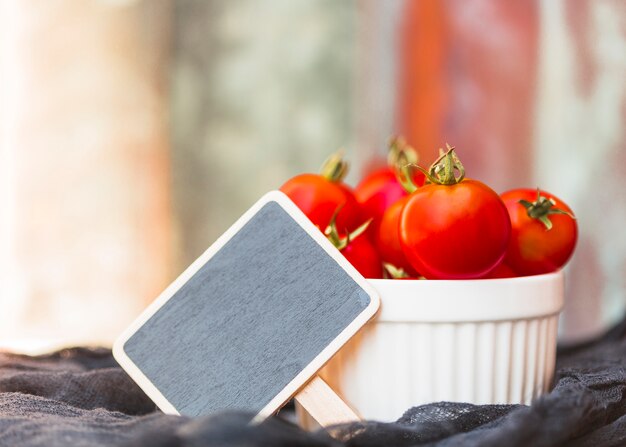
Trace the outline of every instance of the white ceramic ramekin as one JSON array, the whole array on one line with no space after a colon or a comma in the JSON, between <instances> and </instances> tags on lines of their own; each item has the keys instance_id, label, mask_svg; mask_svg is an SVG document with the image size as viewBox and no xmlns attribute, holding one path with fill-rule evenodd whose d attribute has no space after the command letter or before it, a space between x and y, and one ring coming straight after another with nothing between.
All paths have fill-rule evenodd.
<instances>
[{"instance_id":1,"label":"white ceramic ramekin","mask_svg":"<svg viewBox=\"0 0 626 447\"><path fill-rule=\"evenodd\" d=\"M558 316L563 306L563 272L518 278L479 280L369 280L381 296L381 309L377 317L365 326L325 367L320 374L364 419L395 422L409 407L437 401L454 401L480 404L513 403L527 404L550 388L554 372Z\"/></svg>"}]
</instances>

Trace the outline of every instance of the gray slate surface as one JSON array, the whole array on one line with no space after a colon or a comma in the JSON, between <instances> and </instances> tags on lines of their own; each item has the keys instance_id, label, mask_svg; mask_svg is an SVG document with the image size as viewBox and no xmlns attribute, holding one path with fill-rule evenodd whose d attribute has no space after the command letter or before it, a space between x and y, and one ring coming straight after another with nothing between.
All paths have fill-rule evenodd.
<instances>
[{"instance_id":1,"label":"gray slate surface","mask_svg":"<svg viewBox=\"0 0 626 447\"><path fill-rule=\"evenodd\" d=\"M180 289L125 343L125 352L181 414L191 416L207 415L224 410L259 412L332 342L370 304L370 297L318 243L275 202L268 202Z\"/></svg>"}]
</instances>

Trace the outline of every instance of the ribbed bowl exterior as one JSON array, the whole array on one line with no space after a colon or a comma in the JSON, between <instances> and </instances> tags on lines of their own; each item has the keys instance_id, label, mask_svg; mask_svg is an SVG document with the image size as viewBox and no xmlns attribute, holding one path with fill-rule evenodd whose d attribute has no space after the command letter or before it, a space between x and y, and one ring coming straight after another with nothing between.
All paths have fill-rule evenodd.
<instances>
[{"instance_id":1,"label":"ribbed bowl exterior","mask_svg":"<svg viewBox=\"0 0 626 447\"><path fill-rule=\"evenodd\" d=\"M441 400L482 404L527 404L550 389L554 375L558 317L563 304L563 274L559 272L555 274L513 279L457 282L443 281L416 281L412 284L388 280L371 281L380 294L382 308L378 318L371 321L336 354L320 373L333 389L365 420L396 421L408 408ZM299 408L301 424L311 428L311 423ZM455 288L464 292L438 299ZM481 320L479 315L489 315L489 320Z\"/></svg>"},{"instance_id":2,"label":"ribbed bowl exterior","mask_svg":"<svg viewBox=\"0 0 626 447\"><path fill-rule=\"evenodd\" d=\"M457 323L370 323L337 354L320 374L338 394L364 418L382 421L395 421L410 407L427 403L441 401L469 402L479 404L504 403L517 403L528 404L535 398L548 390L553 379L558 315L514 321Z\"/></svg>"}]
</instances>

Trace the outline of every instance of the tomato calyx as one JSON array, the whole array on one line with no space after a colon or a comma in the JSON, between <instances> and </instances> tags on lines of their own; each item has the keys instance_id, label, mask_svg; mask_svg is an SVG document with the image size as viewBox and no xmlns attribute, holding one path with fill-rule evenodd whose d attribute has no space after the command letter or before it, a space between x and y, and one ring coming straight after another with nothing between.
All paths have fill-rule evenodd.
<instances>
[{"instance_id":1,"label":"tomato calyx","mask_svg":"<svg viewBox=\"0 0 626 447\"><path fill-rule=\"evenodd\" d=\"M453 185L461 182L465 177L465 170L460 160L454 151L455 147L446 144L447 151L440 150L440 155L430 167L428 171L426 171L417 165L416 168L423 172L429 182L438 185Z\"/></svg>"},{"instance_id":2,"label":"tomato calyx","mask_svg":"<svg viewBox=\"0 0 626 447\"><path fill-rule=\"evenodd\" d=\"M325 161L322 166L320 170L320 175L329 181L333 183L338 183L342 181L347 174L349 166L348 162L344 160L343 153L340 151L330 155Z\"/></svg>"},{"instance_id":3,"label":"tomato calyx","mask_svg":"<svg viewBox=\"0 0 626 447\"><path fill-rule=\"evenodd\" d=\"M412 147L401 137L397 136L392 138L389 143L388 164L395 172L396 178L405 191L410 194L419 188L413 180L411 167L417 165L419 159L417 151Z\"/></svg>"},{"instance_id":4,"label":"tomato calyx","mask_svg":"<svg viewBox=\"0 0 626 447\"><path fill-rule=\"evenodd\" d=\"M340 251L344 249L349 245L351 241L363 234L367 229L373 219L369 219L351 232L347 232L345 236L340 235L336 225L336 218L341 208L340 206L333 215L328 226L325 230L324 233L329 241Z\"/></svg>"},{"instance_id":5,"label":"tomato calyx","mask_svg":"<svg viewBox=\"0 0 626 447\"><path fill-rule=\"evenodd\" d=\"M406 279L411 277L404 269L397 267L390 263L384 262L383 267L385 278L392 279Z\"/></svg>"},{"instance_id":6,"label":"tomato calyx","mask_svg":"<svg viewBox=\"0 0 626 447\"><path fill-rule=\"evenodd\" d=\"M419 160L418 152L413 147L408 144L404 138L400 136L397 136L390 139L387 161L389 167L395 170L409 164L417 164Z\"/></svg>"},{"instance_id":7,"label":"tomato calyx","mask_svg":"<svg viewBox=\"0 0 626 447\"><path fill-rule=\"evenodd\" d=\"M550 215L559 214L566 215L573 219L576 219L572 213L553 207L557 205L554 199L541 196L540 189L537 187L537 196L536 201L532 202L522 199L517 202L525 207L528 216L533 219L539 220L545 227L547 232L552 229L553 225L549 217Z\"/></svg>"},{"instance_id":8,"label":"tomato calyx","mask_svg":"<svg viewBox=\"0 0 626 447\"><path fill-rule=\"evenodd\" d=\"M401 171L402 175L400 180L403 185L408 184L411 178L411 169L417 169L426 177L426 183L441 185L454 185L460 183L465 177L465 170L463 165L454 150L454 147L446 144L447 150L440 149L440 155L430 167L428 171L416 164L408 164L402 167ZM413 185L408 185L410 189L405 186L408 192L412 193L418 188Z\"/></svg>"}]
</instances>

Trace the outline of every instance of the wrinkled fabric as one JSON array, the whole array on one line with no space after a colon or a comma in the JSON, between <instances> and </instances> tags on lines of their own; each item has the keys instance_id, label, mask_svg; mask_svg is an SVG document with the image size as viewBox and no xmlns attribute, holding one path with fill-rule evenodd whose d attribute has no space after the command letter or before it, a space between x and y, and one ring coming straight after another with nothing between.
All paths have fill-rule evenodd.
<instances>
[{"instance_id":1,"label":"wrinkled fabric","mask_svg":"<svg viewBox=\"0 0 626 447\"><path fill-rule=\"evenodd\" d=\"M75 348L37 357L0 353L0 446L102 446L209 447L298 446L314 447L435 446L582 446L605 447L626 445L626 320L599 339L582 345L559 349L554 390L530 405L475 405L464 403L439 402L410 408L396 423L366 422L332 427L333 438L326 431L307 433L280 416L271 418L257 426L249 426L250 414L226 413L197 419L163 415L114 361L109 350Z\"/></svg>"}]
</instances>

